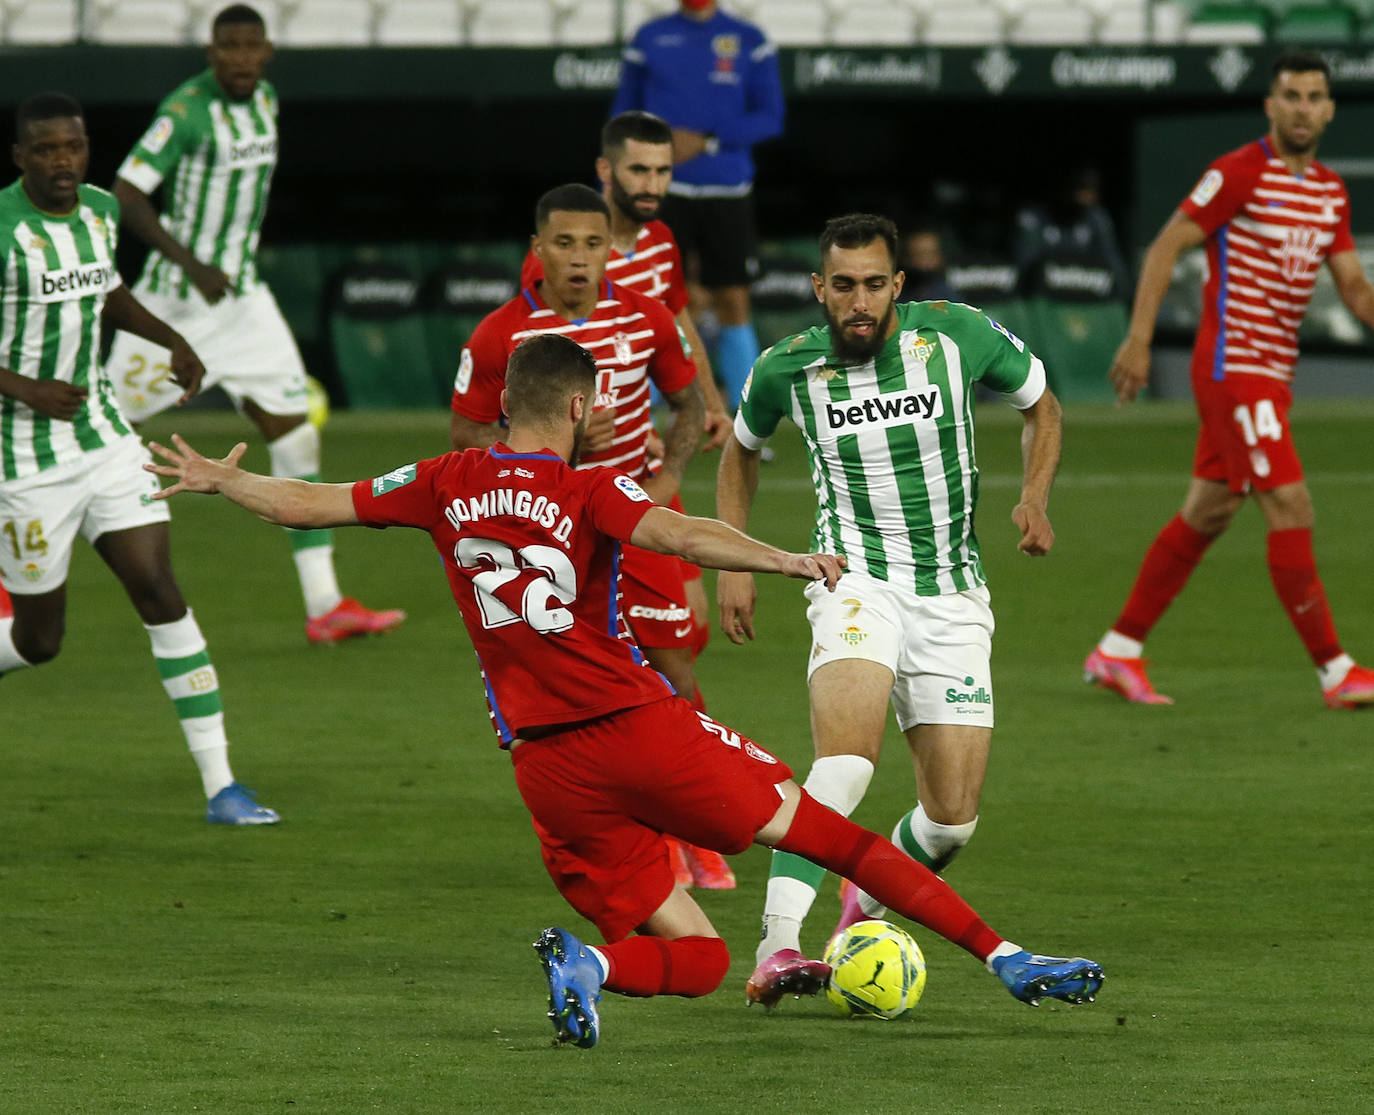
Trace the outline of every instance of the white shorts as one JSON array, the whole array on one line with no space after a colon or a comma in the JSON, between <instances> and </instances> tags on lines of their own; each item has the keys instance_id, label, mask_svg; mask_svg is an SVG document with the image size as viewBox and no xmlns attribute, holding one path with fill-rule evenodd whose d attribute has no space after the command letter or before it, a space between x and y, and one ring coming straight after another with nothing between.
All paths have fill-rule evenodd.
<instances>
[{"instance_id":1,"label":"white shorts","mask_svg":"<svg viewBox=\"0 0 1374 1115\"><path fill-rule=\"evenodd\" d=\"M217 386L223 389L238 409L249 399L271 415L295 415L307 412L306 370L294 339L269 288L261 284L244 297L228 294L212 307L193 287L186 300L137 290L136 297L150 311L184 336L207 369L201 391ZM170 376L167 350L128 332L117 332L105 366L123 412L131 421L139 422L174 405L184 391Z\"/></svg>"},{"instance_id":2,"label":"white shorts","mask_svg":"<svg viewBox=\"0 0 1374 1115\"><path fill-rule=\"evenodd\" d=\"M805 589L813 638L807 676L828 662L856 658L880 663L892 670L894 681L891 698L900 729L904 731L917 724L970 724L991 728L995 720L990 666L991 641L995 626L987 587L937 596L918 596L863 574L845 573L832 594L821 583L813 583Z\"/></svg>"},{"instance_id":3,"label":"white shorts","mask_svg":"<svg viewBox=\"0 0 1374 1115\"><path fill-rule=\"evenodd\" d=\"M13 595L38 595L58 589L66 582L74 541L78 532L91 544L105 533L170 521L168 504L150 498L160 488L158 478L141 467L153 458L138 438L130 434L108 446L85 453L84 460L46 470L32 477L0 483L0 582Z\"/></svg>"}]
</instances>

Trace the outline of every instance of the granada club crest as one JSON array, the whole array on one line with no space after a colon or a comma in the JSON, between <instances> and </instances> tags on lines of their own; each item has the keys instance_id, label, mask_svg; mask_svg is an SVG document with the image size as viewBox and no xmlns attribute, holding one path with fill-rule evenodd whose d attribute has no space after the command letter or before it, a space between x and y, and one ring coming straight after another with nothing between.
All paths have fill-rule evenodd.
<instances>
[{"instance_id":1,"label":"granada club crest","mask_svg":"<svg viewBox=\"0 0 1374 1115\"><path fill-rule=\"evenodd\" d=\"M613 344L618 362L623 365L627 365L631 362L633 355L631 340L622 332L616 334L613 339Z\"/></svg>"},{"instance_id":2,"label":"granada club crest","mask_svg":"<svg viewBox=\"0 0 1374 1115\"><path fill-rule=\"evenodd\" d=\"M1321 261L1320 247L1320 230L1312 226L1296 226L1288 229L1281 253L1280 264L1282 273L1285 279L1291 282L1301 278L1320 265Z\"/></svg>"},{"instance_id":3,"label":"granada club crest","mask_svg":"<svg viewBox=\"0 0 1374 1115\"><path fill-rule=\"evenodd\" d=\"M735 60L740 53L741 45L739 37L733 34L722 34L714 37L711 46L716 59L716 70L720 72L733 72Z\"/></svg>"}]
</instances>

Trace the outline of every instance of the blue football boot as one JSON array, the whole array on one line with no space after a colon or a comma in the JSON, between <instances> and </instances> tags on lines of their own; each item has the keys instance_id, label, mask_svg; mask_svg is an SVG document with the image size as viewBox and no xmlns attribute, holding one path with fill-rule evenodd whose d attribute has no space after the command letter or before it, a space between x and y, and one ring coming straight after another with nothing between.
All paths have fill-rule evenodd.
<instances>
[{"instance_id":1,"label":"blue football boot","mask_svg":"<svg viewBox=\"0 0 1374 1115\"><path fill-rule=\"evenodd\" d=\"M1042 998L1050 998L1074 1004L1092 1002L1104 979L1104 974L1100 966L1085 958L1059 958L1037 955L1021 950L1016 953L994 959L992 963L993 971L1014 997L1036 1007Z\"/></svg>"},{"instance_id":2,"label":"blue football boot","mask_svg":"<svg viewBox=\"0 0 1374 1115\"><path fill-rule=\"evenodd\" d=\"M599 1016L597 1005L600 1001L602 977L600 966L582 942L568 931L555 927L544 930L533 945L543 967L549 985L550 1005L548 1016L552 1021L558 1042L571 1042L582 1049L595 1046L599 1036Z\"/></svg>"}]
</instances>

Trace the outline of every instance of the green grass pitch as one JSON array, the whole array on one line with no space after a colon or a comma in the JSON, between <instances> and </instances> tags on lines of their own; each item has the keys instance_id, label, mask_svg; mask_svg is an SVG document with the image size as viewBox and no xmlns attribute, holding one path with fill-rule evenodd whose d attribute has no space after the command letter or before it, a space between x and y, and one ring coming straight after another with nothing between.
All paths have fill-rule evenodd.
<instances>
[{"instance_id":1,"label":"green grass pitch","mask_svg":"<svg viewBox=\"0 0 1374 1115\"><path fill-rule=\"evenodd\" d=\"M845 1022L823 1001L787 1001L772 1015L743 1007L768 859L758 848L735 860L741 889L701 897L735 958L723 988L701 1001L606 999L598 1049L552 1048L543 985L529 942L548 923L588 932L548 883L506 759L493 745L473 656L428 539L414 532L342 532L337 557L345 592L411 614L399 633L335 648L307 647L286 539L225 502L186 496L175 505L174 561L220 672L237 774L285 817L272 831L207 827L197 780L131 608L92 551L79 544L70 580L67 642L56 663L0 679L0 1110L7 1112L719 1111L780 1112L1330 1112L1366 1109L1374 1072L1374 1035L1363 1000L1374 823L1374 714L1329 712L1266 579L1260 516L1249 507L1204 564L1149 644L1157 687L1179 701L1173 708L1134 708L1081 683L1080 660L1118 610L1145 546L1181 499L1194 435L1190 410L1172 405L1069 410L1064 464L1051 509L1058 543L1044 562L1019 556L1008 514L1017 494L1019 421L990 404L980 413L981 537L999 625L993 655L999 717L978 835L947 877L998 930L1036 951L1082 953L1103 962L1109 980L1093 1007L1021 1006L964 953L916 927L930 966L929 988L910 1020ZM1343 639L1355 656L1374 660L1374 481L1369 404L1301 404L1294 417L1319 512L1317 554ZM757 643L740 650L717 636L699 666L711 710L806 772L810 755L803 670L807 644L799 584L763 582ZM446 415L336 415L325 434L328 479L366 477L446 448ZM804 547L812 511L800 443L793 432L764 471L754 532L781 545ZM913 801L910 766L895 727L858 820L884 831ZM174 428L219 454L248 430L229 414L201 411L157 419L144 433L164 439ZM690 508L710 512L715 462L698 460L684 494ZM819 953L837 908L831 879L806 930Z\"/></svg>"}]
</instances>

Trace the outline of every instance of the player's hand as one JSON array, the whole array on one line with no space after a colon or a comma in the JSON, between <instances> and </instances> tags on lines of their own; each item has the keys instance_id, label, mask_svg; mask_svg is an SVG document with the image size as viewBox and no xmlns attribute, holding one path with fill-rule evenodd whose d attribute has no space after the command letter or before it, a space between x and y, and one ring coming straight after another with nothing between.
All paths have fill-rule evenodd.
<instances>
[{"instance_id":1,"label":"player's hand","mask_svg":"<svg viewBox=\"0 0 1374 1115\"><path fill-rule=\"evenodd\" d=\"M733 427L733 422L729 415L722 411L708 411L705 416L704 425L704 432L706 439L702 447L702 451L719 450L727 441Z\"/></svg>"},{"instance_id":2,"label":"player's hand","mask_svg":"<svg viewBox=\"0 0 1374 1115\"><path fill-rule=\"evenodd\" d=\"M673 160L675 164L680 164L698 156L705 151L707 142L707 135L702 132L684 128L673 127L672 135Z\"/></svg>"},{"instance_id":3,"label":"player's hand","mask_svg":"<svg viewBox=\"0 0 1374 1115\"><path fill-rule=\"evenodd\" d=\"M209 304L213 305L219 302L231 289L232 281L229 275L219 268L196 261L185 268L188 278Z\"/></svg>"},{"instance_id":4,"label":"player's hand","mask_svg":"<svg viewBox=\"0 0 1374 1115\"><path fill-rule=\"evenodd\" d=\"M24 388L23 396L18 399L33 410L50 417L70 422L80 410L88 396L88 389L60 380L30 380Z\"/></svg>"},{"instance_id":5,"label":"player's hand","mask_svg":"<svg viewBox=\"0 0 1374 1115\"><path fill-rule=\"evenodd\" d=\"M815 553L811 554L788 554L781 572L790 577L812 581L824 581L828 591L833 592L840 577L844 571L848 560L842 555Z\"/></svg>"},{"instance_id":6,"label":"player's hand","mask_svg":"<svg viewBox=\"0 0 1374 1115\"><path fill-rule=\"evenodd\" d=\"M1054 540L1054 532L1044 509L1028 503L1020 503L1012 510L1012 519L1022 536L1017 549L1031 556L1045 556L1051 550Z\"/></svg>"},{"instance_id":7,"label":"player's hand","mask_svg":"<svg viewBox=\"0 0 1374 1115\"><path fill-rule=\"evenodd\" d=\"M595 408L589 416L580 451L584 457L589 454L603 452L610 449L613 443L615 419L615 407Z\"/></svg>"},{"instance_id":8,"label":"player's hand","mask_svg":"<svg viewBox=\"0 0 1374 1115\"><path fill-rule=\"evenodd\" d=\"M178 435L172 434L174 449L149 441L148 448L168 463L164 464L149 463L143 466L145 470L162 477L173 479L175 483L152 496L156 499L166 499L183 491L210 494L218 493L222 483L238 470L238 463L247 449L247 443L240 442L221 460L212 460L203 456Z\"/></svg>"},{"instance_id":9,"label":"player's hand","mask_svg":"<svg viewBox=\"0 0 1374 1115\"><path fill-rule=\"evenodd\" d=\"M740 646L746 639L753 640L755 636L753 620L757 596L757 588L752 574L738 571L721 571L717 577L716 592L722 632L732 642Z\"/></svg>"},{"instance_id":10,"label":"player's hand","mask_svg":"<svg viewBox=\"0 0 1374 1115\"><path fill-rule=\"evenodd\" d=\"M665 449L662 437L655 428L651 427L646 435L646 458L651 467L657 467L664 457Z\"/></svg>"},{"instance_id":11,"label":"player's hand","mask_svg":"<svg viewBox=\"0 0 1374 1115\"><path fill-rule=\"evenodd\" d=\"M198 393L206 371L200 359L183 338L179 338L170 350L170 368L172 377L184 390L182 396L177 400L177 405L181 405Z\"/></svg>"},{"instance_id":12,"label":"player's hand","mask_svg":"<svg viewBox=\"0 0 1374 1115\"><path fill-rule=\"evenodd\" d=\"M1117 395L1118 405L1133 401L1149 381L1150 355L1150 344L1128 337L1120 344L1107 375Z\"/></svg>"}]
</instances>

